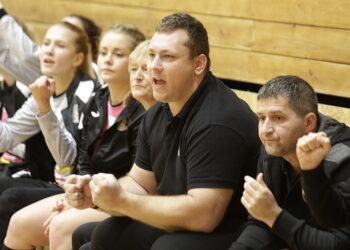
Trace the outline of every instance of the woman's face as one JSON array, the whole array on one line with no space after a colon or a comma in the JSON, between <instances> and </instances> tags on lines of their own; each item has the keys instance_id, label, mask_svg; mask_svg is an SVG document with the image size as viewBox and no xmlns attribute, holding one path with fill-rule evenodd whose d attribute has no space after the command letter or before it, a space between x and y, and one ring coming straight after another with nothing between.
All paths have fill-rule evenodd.
<instances>
[{"instance_id":1,"label":"woman's face","mask_svg":"<svg viewBox=\"0 0 350 250\"><path fill-rule=\"evenodd\" d=\"M105 34L102 39L100 44L98 57L97 62L101 78L103 79L103 81L109 84L127 83L129 82L128 61L129 55L131 52L131 48L132 46L129 35L124 34L111 31Z\"/></svg>"},{"instance_id":2,"label":"woman's face","mask_svg":"<svg viewBox=\"0 0 350 250\"><path fill-rule=\"evenodd\" d=\"M152 86L151 83L151 79L148 73L147 68L147 55L142 55L137 58L135 58L131 59L129 66L130 78L130 82L131 92L134 98L140 101L140 102L147 101L154 101L153 94Z\"/></svg>"},{"instance_id":3,"label":"woman's face","mask_svg":"<svg viewBox=\"0 0 350 250\"><path fill-rule=\"evenodd\" d=\"M82 64L84 57L83 53L79 52L78 54L76 51L76 47L75 43L77 34L65 27L61 25L55 25L50 27L45 36L41 48L40 58L41 68L42 73L49 76L53 77L57 77L66 75L71 72L75 72L78 67Z\"/></svg>"}]
</instances>

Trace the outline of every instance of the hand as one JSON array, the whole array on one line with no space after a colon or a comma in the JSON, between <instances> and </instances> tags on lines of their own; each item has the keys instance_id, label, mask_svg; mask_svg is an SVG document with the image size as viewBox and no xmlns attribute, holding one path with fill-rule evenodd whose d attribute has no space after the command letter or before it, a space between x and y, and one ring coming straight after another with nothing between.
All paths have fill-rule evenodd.
<instances>
[{"instance_id":1,"label":"hand","mask_svg":"<svg viewBox=\"0 0 350 250\"><path fill-rule=\"evenodd\" d=\"M41 76L32 84L29 87L36 102L38 106L38 110L40 115L43 115L47 113L51 110L50 101L50 97L54 94L55 90L55 85L53 80L48 78L47 76Z\"/></svg>"},{"instance_id":2,"label":"hand","mask_svg":"<svg viewBox=\"0 0 350 250\"><path fill-rule=\"evenodd\" d=\"M65 198L67 199L68 204L75 208L79 209L83 209L93 207L94 205L92 201L90 188L88 183L92 180L90 175L78 176L80 175L69 175L64 185L65 194Z\"/></svg>"},{"instance_id":3,"label":"hand","mask_svg":"<svg viewBox=\"0 0 350 250\"><path fill-rule=\"evenodd\" d=\"M249 213L251 215L258 220L262 221L272 228L273 224L278 216L282 210L278 205L273 195L264 182L262 172L255 179L249 176L245 176L244 191L241 200L242 203Z\"/></svg>"},{"instance_id":4,"label":"hand","mask_svg":"<svg viewBox=\"0 0 350 250\"><path fill-rule=\"evenodd\" d=\"M43 227L45 228L44 233L47 237L49 234L49 232L50 224L54 217L56 216L64 210L68 208L69 208L69 206L65 198L58 198L55 205L52 209L53 212L52 213L47 220L43 223Z\"/></svg>"},{"instance_id":5,"label":"hand","mask_svg":"<svg viewBox=\"0 0 350 250\"><path fill-rule=\"evenodd\" d=\"M300 164L300 168L303 170L310 170L314 169L318 167L322 161L330 151L332 146L331 145L330 140L324 132L317 133L310 133L307 135L300 138L297 143L296 153Z\"/></svg>"},{"instance_id":6,"label":"hand","mask_svg":"<svg viewBox=\"0 0 350 250\"><path fill-rule=\"evenodd\" d=\"M92 196L93 203L97 205L100 208L106 211L111 211L118 212L118 205L123 204L123 200L126 194L120 185L117 179L111 174L105 174L101 173L93 176L90 185Z\"/></svg>"}]
</instances>

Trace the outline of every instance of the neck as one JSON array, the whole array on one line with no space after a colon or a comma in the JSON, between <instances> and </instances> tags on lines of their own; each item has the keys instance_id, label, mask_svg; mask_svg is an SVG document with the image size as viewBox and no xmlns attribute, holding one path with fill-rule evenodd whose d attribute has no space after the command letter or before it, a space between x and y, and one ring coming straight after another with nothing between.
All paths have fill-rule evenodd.
<instances>
[{"instance_id":1,"label":"neck","mask_svg":"<svg viewBox=\"0 0 350 250\"><path fill-rule=\"evenodd\" d=\"M112 84L108 83L108 86L112 105L116 105L124 101L124 100L126 96L130 91L130 84L128 83L120 84Z\"/></svg>"},{"instance_id":2,"label":"neck","mask_svg":"<svg viewBox=\"0 0 350 250\"><path fill-rule=\"evenodd\" d=\"M293 153L283 156L283 158L291 164L294 176L295 175L297 175L301 173L300 165L295 151Z\"/></svg>"},{"instance_id":3,"label":"neck","mask_svg":"<svg viewBox=\"0 0 350 250\"><path fill-rule=\"evenodd\" d=\"M153 106L153 105L156 101L152 98L152 100L148 99L150 100L140 100L140 101L143 106L145 110L147 110Z\"/></svg>"},{"instance_id":4,"label":"neck","mask_svg":"<svg viewBox=\"0 0 350 250\"><path fill-rule=\"evenodd\" d=\"M70 84L75 76L75 72L76 74L75 70L74 72L70 72L65 75L59 76L55 76L53 77L55 84L55 94L58 95L62 94L63 93L67 90L70 85Z\"/></svg>"},{"instance_id":5,"label":"neck","mask_svg":"<svg viewBox=\"0 0 350 250\"><path fill-rule=\"evenodd\" d=\"M204 78L204 76L200 76L200 77L194 79L192 86L191 90L190 88L187 94L183 96L183 98L175 102L170 102L168 103L172 114L174 116L176 116L181 110L186 103L197 89L203 80Z\"/></svg>"}]
</instances>

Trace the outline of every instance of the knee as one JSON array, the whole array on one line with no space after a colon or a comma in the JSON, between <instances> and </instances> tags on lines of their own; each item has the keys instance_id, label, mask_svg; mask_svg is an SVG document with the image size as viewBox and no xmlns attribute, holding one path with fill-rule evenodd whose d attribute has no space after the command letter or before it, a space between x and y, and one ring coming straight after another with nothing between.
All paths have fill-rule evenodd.
<instances>
[{"instance_id":1,"label":"knee","mask_svg":"<svg viewBox=\"0 0 350 250\"><path fill-rule=\"evenodd\" d=\"M30 222L31 216L21 210L17 212L11 217L10 222L8 227L7 236L5 237L15 237L18 235L20 236L27 233L30 228L28 228L28 226L30 227Z\"/></svg>"},{"instance_id":2,"label":"knee","mask_svg":"<svg viewBox=\"0 0 350 250\"><path fill-rule=\"evenodd\" d=\"M64 215L65 214L59 214L54 217L50 223L49 228L49 235L50 247L51 245L53 249L57 249L55 247L59 245L64 241L69 240L71 240L71 236L72 230L70 230L70 224L71 222L66 219Z\"/></svg>"}]
</instances>

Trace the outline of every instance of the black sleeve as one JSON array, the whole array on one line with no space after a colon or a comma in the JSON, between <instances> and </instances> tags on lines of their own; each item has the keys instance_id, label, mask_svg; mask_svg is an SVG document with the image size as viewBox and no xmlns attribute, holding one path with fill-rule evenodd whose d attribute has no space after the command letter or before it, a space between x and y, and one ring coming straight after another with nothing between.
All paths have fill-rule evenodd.
<instances>
[{"instance_id":1,"label":"black sleeve","mask_svg":"<svg viewBox=\"0 0 350 250\"><path fill-rule=\"evenodd\" d=\"M79 140L77 140L77 162L78 174L81 175L85 175L87 174L92 175L98 172L91 166L91 159L88 153L87 137L89 132L89 115L91 112L94 100L94 97L91 97L89 101L86 105L82 110L82 117L80 117L82 125L83 126L78 129L78 136Z\"/></svg>"},{"instance_id":2,"label":"black sleeve","mask_svg":"<svg viewBox=\"0 0 350 250\"><path fill-rule=\"evenodd\" d=\"M139 167L149 171L152 171L151 161L150 157L151 153L150 150L150 146L147 139L146 132L146 127L147 111L139 127L136 141L137 149L135 160L136 165Z\"/></svg>"},{"instance_id":3,"label":"black sleeve","mask_svg":"<svg viewBox=\"0 0 350 250\"><path fill-rule=\"evenodd\" d=\"M80 142L78 146L77 144L78 150L78 164L77 162L78 170L78 174L81 175L85 175L87 174L92 175L96 173L95 169L91 167L91 160L89 155L88 154L87 150L86 139L88 131L88 128L85 122L84 127L85 128L79 131L80 137Z\"/></svg>"},{"instance_id":4,"label":"black sleeve","mask_svg":"<svg viewBox=\"0 0 350 250\"><path fill-rule=\"evenodd\" d=\"M138 116L132 122L132 124L128 125L132 127L131 130L130 136L132 155L133 162L135 161L137 149L137 140L139 129L143 119L144 115L144 110L142 113L138 114Z\"/></svg>"},{"instance_id":5,"label":"black sleeve","mask_svg":"<svg viewBox=\"0 0 350 250\"><path fill-rule=\"evenodd\" d=\"M292 249L324 249L331 250L348 249L349 245L349 239L343 234L339 231L337 236L334 231L323 230L311 226L306 224L304 220L300 220L296 218L283 209L277 218L272 228L272 232L274 233L282 239L285 240ZM338 237L342 234L345 237Z\"/></svg>"},{"instance_id":6,"label":"black sleeve","mask_svg":"<svg viewBox=\"0 0 350 250\"><path fill-rule=\"evenodd\" d=\"M265 224L259 221L254 219L253 217L249 216L248 224L242 232L238 238L231 246L228 250L278 250L287 247L286 243L282 241L279 237L272 233L271 229Z\"/></svg>"},{"instance_id":7,"label":"black sleeve","mask_svg":"<svg viewBox=\"0 0 350 250\"><path fill-rule=\"evenodd\" d=\"M350 178L337 184L336 186L333 186L330 179L326 175L322 166L309 171L304 171L302 174L302 184L306 199L308 201L308 205L317 222L324 227L338 227L348 225L350 224ZM350 169L350 164L347 165L345 169ZM344 177L346 176L344 172Z\"/></svg>"},{"instance_id":8,"label":"black sleeve","mask_svg":"<svg viewBox=\"0 0 350 250\"><path fill-rule=\"evenodd\" d=\"M187 165L187 183L188 189L199 188L227 188L234 189L240 184L244 173L245 164L247 160L247 143L242 137L230 128L218 125L214 125L190 137L187 143L188 145L185 149L187 152Z\"/></svg>"}]
</instances>

